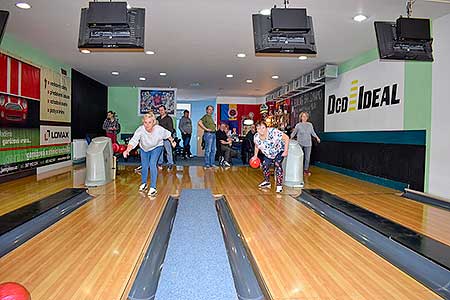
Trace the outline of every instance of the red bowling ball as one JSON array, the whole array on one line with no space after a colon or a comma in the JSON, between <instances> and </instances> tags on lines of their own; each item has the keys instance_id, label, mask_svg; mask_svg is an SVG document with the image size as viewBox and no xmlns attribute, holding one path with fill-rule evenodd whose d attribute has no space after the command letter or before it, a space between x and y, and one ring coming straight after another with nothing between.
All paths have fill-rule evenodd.
<instances>
[{"instance_id":1,"label":"red bowling ball","mask_svg":"<svg viewBox=\"0 0 450 300\"><path fill-rule=\"evenodd\" d=\"M255 158L251 158L249 162L249 165L253 168L258 168L260 166L260 162L261 163L259 158L257 157Z\"/></svg>"},{"instance_id":2,"label":"red bowling ball","mask_svg":"<svg viewBox=\"0 0 450 300\"><path fill-rule=\"evenodd\" d=\"M120 148L119 144L115 143L112 145L112 148L114 153L118 153Z\"/></svg>"},{"instance_id":3,"label":"red bowling ball","mask_svg":"<svg viewBox=\"0 0 450 300\"><path fill-rule=\"evenodd\" d=\"M31 300L31 298L30 294L25 287L18 283L12 282L8 282L4 283L0 283L0 300Z\"/></svg>"},{"instance_id":4,"label":"red bowling ball","mask_svg":"<svg viewBox=\"0 0 450 300\"><path fill-rule=\"evenodd\" d=\"M123 153L127 148L127 145L120 145L119 148L119 153Z\"/></svg>"}]
</instances>

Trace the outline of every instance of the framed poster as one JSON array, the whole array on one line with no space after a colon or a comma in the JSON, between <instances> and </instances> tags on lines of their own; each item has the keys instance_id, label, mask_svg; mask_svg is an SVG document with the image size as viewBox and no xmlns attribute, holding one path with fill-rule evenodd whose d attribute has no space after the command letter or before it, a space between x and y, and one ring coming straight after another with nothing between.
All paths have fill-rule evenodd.
<instances>
[{"instance_id":1,"label":"framed poster","mask_svg":"<svg viewBox=\"0 0 450 300\"><path fill-rule=\"evenodd\" d=\"M165 106L169 115L174 115L176 112L176 89L168 88L140 88L138 98L138 115L142 115L151 111L156 114L159 114L158 109L161 105Z\"/></svg>"}]
</instances>

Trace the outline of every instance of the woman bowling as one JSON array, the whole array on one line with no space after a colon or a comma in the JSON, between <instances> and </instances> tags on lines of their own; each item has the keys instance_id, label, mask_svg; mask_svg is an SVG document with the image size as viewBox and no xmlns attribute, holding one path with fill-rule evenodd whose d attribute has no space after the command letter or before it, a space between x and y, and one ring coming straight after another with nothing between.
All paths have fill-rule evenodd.
<instances>
[{"instance_id":1,"label":"woman bowling","mask_svg":"<svg viewBox=\"0 0 450 300\"><path fill-rule=\"evenodd\" d=\"M301 112L299 116L300 122L296 124L295 128L291 134L291 138L297 136L297 140L303 151L304 155L304 162L303 166L304 170L304 175L311 175L311 172L309 170L310 159L312 144L312 136L316 138L317 142L320 143L320 139L315 132L312 123L308 122L309 114L306 112Z\"/></svg>"},{"instance_id":2,"label":"woman bowling","mask_svg":"<svg viewBox=\"0 0 450 300\"><path fill-rule=\"evenodd\" d=\"M147 188L147 183L148 171L150 168L150 187L147 195L154 197L157 193L156 185L157 181L157 162L163 150L163 141L167 139L171 142L173 148L177 144L171 136L171 132L158 125L155 117L153 113L150 112L145 114L142 119L143 125L137 128L126 149L122 154L125 158L129 155L130 151L136 147L139 143L140 149L141 163L142 167L141 176L141 184L139 187L139 192L144 192Z\"/></svg>"},{"instance_id":3,"label":"woman bowling","mask_svg":"<svg viewBox=\"0 0 450 300\"><path fill-rule=\"evenodd\" d=\"M251 158L256 160L258 155L259 149L265 156L262 163L262 168L264 177L264 181L258 185L261 188L271 188L270 179L270 172L269 168L272 163L275 165L276 191L278 193L282 192L282 184L283 176L282 161L288 154L289 137L278 129L272 128L267 128L267 124L263 121L258 121L256 125L257 132L254 137L255 149L254 156Z\"/></svg>"}]
</instances>

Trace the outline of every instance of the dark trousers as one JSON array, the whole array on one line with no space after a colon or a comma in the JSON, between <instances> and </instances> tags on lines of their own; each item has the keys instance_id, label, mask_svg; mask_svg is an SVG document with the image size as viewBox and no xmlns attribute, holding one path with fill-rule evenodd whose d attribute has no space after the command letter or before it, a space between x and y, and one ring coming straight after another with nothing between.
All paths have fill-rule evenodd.
<instances>
[{"instance_id":1,"label":"dark trousers","mask_svg":"<svg viewBox=\"0 0 450 300\"><path fill-rule=\"evenodd\" d=\"M238 152L231 148L231 146L227 145L221 145L221 151L223 154L225 161L228 161L226 162L231 163L231 158L233 157L237 157L238 153Z\"/></svg>"},{"instance_id":2,"label":"dark trousers","mask_svg":"<svg viewBox=\"0 0 450 300\"><path fill-rule=\"evenodd\" d=\"M190 146L191 134L186 134L182 133L183 147L183 155L184 157L189 156L191 155Z\"/></svg>"}]
</instances>

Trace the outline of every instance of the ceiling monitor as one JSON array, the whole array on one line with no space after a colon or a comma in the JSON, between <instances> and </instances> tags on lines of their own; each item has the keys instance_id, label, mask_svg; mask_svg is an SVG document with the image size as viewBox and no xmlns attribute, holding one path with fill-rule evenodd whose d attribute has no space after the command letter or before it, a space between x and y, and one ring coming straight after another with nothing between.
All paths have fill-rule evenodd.
<instances>
[{"instance_id":1,"label":"ceiling monitor","mask_svg":"<svg viewBox=\"0 0 450 300\"><path fill-rule=\"evenodd\" d=\"M89 25L100 24L108 25L127 24L127 2L89 2L89 8L87 12L87 21Z\"/></svg>"},{"instance_id":2,"label":"ceiling monitor","mask_svg":"<svg viewBox=\"0 0 450 300\"><path fill-rule=\"evenodd\" d=\"M299 31L306 32L310 30L307 17L306 9L302 8L271 8L271 15L272 31Z\"/></svg>"},{"instance_id":3,"label":"ceiling monitor","mask_svg":"<svg viewBox=\"0 0 450 300\"><path fill-rule=\"evenodd\" d=\"M80 50L86 49L92 51L103 52L107 51L122 52L144 52L145 24L145 8L135 8L127 9L126 2L89 2L89 8L82 8L81 13L78 46Z\"/></svg>"},{"instance_id":4,"label":"ceiling monitor","mask_svg":"<svg viewBox=\"0 0 450 300\"><path fill-rule=\"evenodd\" d=\"M6 29L6 24L9 16L9 12L7 11L0 10L0 43L1 43L3 36L4 33Z\"/></svg>"},{"instance_id":5,"label":"ceiling monitor","mask_svg":"<svg viewBox=\"0 0 450 300\"><path fill-rule=\"evenodd\" d=\"M255 52L256 56L293 56L304 55L315 56L317 53L314 34L312 17L307 15L305 8L272 8L270 16L259 14L252 15Z\"/></svg>"},{"instance_id":6,"label":"ceiling monitor","mask_svg":"<svg viewBox=\"0 0 450 300\"><path fill-rule=\"evenodd\" d=\"M430 21L427 19L405 18L400 18L395 22L374 22L380 59L401 60L424 61L433 61L432 48L432 40L430 32Z\"/></svg>"}]
</instances>

